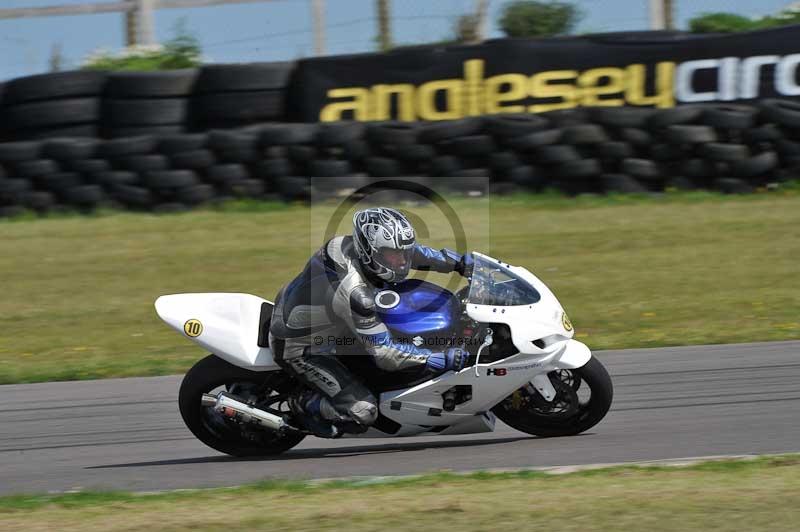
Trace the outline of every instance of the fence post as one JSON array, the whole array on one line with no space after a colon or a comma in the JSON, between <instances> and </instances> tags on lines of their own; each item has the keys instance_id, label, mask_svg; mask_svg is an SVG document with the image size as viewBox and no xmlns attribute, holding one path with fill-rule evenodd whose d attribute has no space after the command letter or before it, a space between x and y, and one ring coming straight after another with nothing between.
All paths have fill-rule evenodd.
<instances>
[{"instance_id":1,"label":"fence post","mask_svg":"<svg viewBox=\"0 0 800 532\"><path fill-rule=\"evenodd\" d=\"M127 12L125 16L125 24L126 46L141 45L151 45L156 43L154 28L154 12L156 0L134 0L135 4L135 8L131 11Z\"/></svg>"}]
</instances>

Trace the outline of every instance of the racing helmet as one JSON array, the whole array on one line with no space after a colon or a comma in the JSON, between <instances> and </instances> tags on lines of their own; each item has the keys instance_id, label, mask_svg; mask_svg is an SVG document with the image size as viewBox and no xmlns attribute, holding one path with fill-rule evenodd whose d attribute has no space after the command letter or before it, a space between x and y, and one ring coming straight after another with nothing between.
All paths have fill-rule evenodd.
<instances>
[{"instance_id":1,"label":"racing helmet","mask_svg":"<svg viewBox=\"0 0 800 532\"><path fill-rule=\"evenodd\" d=\"M397 283L405 279L409 272L415 245L415 232L409 220L400 212L392 208L378 207L357 211L353 217L353 237L354 247L365 272L373 275L386 282Z\"/></svg>"}]
</instances>

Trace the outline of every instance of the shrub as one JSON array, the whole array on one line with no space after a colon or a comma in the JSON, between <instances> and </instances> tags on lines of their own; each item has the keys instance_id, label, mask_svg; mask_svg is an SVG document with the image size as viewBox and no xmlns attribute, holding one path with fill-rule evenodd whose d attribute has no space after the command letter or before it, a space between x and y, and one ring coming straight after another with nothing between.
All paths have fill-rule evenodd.
<instances>
[{"instance_id":1,"label":"shrub","mask_svg":"<svg viewBox=\"0 0 800 532\"><path fill-rule=\"evenodd\" d=\"M122 70L145 71L191 68L197 66L202 62L199 41L193 36L189 34L179 25L173 38L162 45L141 45L128 47L116 53L105 50L96 51L86 58L81 67L90 70Z\"/></svg>"},{"instance_id":2,"label":"shrub","mask_svg":"<svg viewBox=\"0 0 800 532\"><path fill-rule=\"evenodd\" d=\"M542 37L558 35L569 33L578 21L581 15L578 9L572 4L560 2L545 2L526 0L519 0L509 4L504 8L499 21L499 26L508 37Z\"/></svg>"},{"instance_id":3,"label":"shrub","mask_svg":"<svg viewBox=\"0 0 800 532\"><path fill-rule=\"evenodd\" d=\"M707 13L689 20L690 30L695 33L725 33L747 31L754 29L756 24L753 20L740 15L729 13Z\"/></svg>"}]
</instances>

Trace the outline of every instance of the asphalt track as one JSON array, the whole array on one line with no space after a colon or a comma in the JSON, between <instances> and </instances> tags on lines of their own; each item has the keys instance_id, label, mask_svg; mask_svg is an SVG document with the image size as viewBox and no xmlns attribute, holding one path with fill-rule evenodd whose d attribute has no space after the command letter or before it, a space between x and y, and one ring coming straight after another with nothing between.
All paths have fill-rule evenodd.
<instances>
[{"instance_id":1,"label":"asphalt track","mask_svg":"<svg viewBox=\"0 0 800 532\"><path fill-rule=\"evenodd\" d=\"M176 402L180 376L0 386L0 494L98 488L143 490L234 485L271 477L314 478L421 473L444 469L455 470L551 466L699 457L712 455L772 453L800 451L800 341L787 342L599 352L597 356L607 366L615 385L615 403L605 420L587 434L568 438L541 439L524 435L498 423L495 433L454 437L437 436L403 439L352 440L322 440L310 437L292 451L273 459L234 459L219 454L195 440L180 420Z\"/></svg>"}]
</instances>

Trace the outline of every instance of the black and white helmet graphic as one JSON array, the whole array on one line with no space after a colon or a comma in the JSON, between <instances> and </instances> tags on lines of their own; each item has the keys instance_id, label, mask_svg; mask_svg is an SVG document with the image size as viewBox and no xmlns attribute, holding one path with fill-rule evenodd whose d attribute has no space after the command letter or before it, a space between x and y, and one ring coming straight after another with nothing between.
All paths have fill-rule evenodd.
<instances>
[{"instance_id":1,"label":"black and white helmet graphic","mask_svg":"<svg viewBox=\"0 0 800 532\"><path fill-rule=\"evenodd\" d=\"M411 266L411 261L415 244L415 232L410 222L401 212L390 208L370 208L356 212L353 218L353 233L354 245L359 258L366 271L375 275L384 281L396 283L406 278Z\"/></svg>"}]
</instances>

